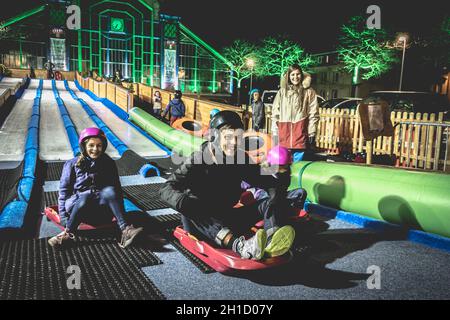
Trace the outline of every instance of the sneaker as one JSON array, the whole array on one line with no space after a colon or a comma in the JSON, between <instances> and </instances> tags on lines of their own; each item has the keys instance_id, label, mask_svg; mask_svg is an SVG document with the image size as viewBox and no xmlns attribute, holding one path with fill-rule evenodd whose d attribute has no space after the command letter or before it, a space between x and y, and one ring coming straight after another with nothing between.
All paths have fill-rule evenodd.
<instances>
[{"instance_id":1,"label":"sneaker","mask_svg":"<svg viewBox=\"0 0 450 320\"><path fill-rule=\"evenodd\" d=\"M121 248L125 248L132 244L133 241L137 235L143 231L143 227L136 228L132 225L128 225L122 232L122 236L121 241L119 244L119 245Z\"/></svg>"},{"instance_id":2,"label":"sneaker","mask_svg":"<svg viewBox=\"0 0 450 320\"><path fill-rule=\"evenodd\" d=\"M267 239L267 235L265 230L259 229L253 237L247 240L243 236L241 237L233 243L233 251L239 253L243 259L261 260L264 255L264 248L266 247Z\"/></svg>"},{"instance_id":3,"label":"sneaker","mask_svg":"<svg viewBox=\"0 0 450 320\"><path fill-rule=\"evenodd\" d=\"M48 240L48 244L53 247L58 246L60 246L64 243L62 242L67 242L68 240L72 240L75 238L74 234L70 233L66 230L64 230L64 231L57 235L53 237Z\"/></svg>"},{"instance_id":4,"label":"sneaker","mask_svg":"<svg viewBox=\"0 0 450 320\"><path fill-rule=\"evenodd\" d=\"M265 254L269 257L273 257L280 256L286 253L291 248L295 238L295 231L292 226L286 225L276 230L273 234L269 236L267 245L265 249Z\"/></svg>"}]
</instances>

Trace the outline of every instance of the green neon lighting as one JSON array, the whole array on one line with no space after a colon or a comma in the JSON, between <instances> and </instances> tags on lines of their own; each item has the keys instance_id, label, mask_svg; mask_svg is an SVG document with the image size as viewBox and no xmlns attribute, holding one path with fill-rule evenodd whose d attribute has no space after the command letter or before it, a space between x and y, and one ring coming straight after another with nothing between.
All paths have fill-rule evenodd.
<instances>
[{"instance_id":1,"label":"green neon lighting","mask_svg":"<svg viewBox=\"0 0 450 320\"><path fill-rule=\"evenodd\" d=\"M223 62L229 67L233 70L233 65L224 57L218 52L200 38L185 26L181 23L179 23L180 28L182 32L184 32L187 36L193 40L198 44L203 47L217 58Z\"/></svg>"},{"instance_id":2,"label":"green neon lighting","mask_svg":"<svg viewBox=\"0 0 450 320\"><path fill-rule=\"evenodd\" d=\"M194 92L198 93L199 92L198 89L198 47L196 44L195 49L195 55L194 62L195 60L194 77Z\"/></svg>"},{"instance_id":3,"label":"green neon lighting","mask_svg":"<svg viewBox=\"0 0 450 320\"><path fill-rule=\"evenodd\" d=\"M101 17L106 15L103 15L108 12L112 12L125 14L131 18L133 22L132 21L133 27L133 34L132 32L133 36L135 34L135 18L129 13L125 11L121 11L112 9L107 9L99 13L98 26L99 30L98 29L99 41L99 65L98 70L99 68L99 74L101 75L103 74L102 69L103 68L102 63L102 51L101 53L102 48L101 41L102 41L101 37L103 32L102 33L101 26ZM132 44L132 51L131 49L132 57L131 56L132 63L132 73L133 81L135 81L136 74L135 73L135 40L134 36L133 37ZM141 16L141 22L143 18L142 13L138 12ZM123 24L123 18L122 20L121 18L122 22Z\"/></svg>"},{"instance_id":4,"label":"green neon lighting","mask_svg":"<svg viewBox=\"0 0 450 320\"><path fill-rule=\"evenodd\" d=\"M7 20L2 24L0 24L0 28L5 28L13 24L29 17L44 10L47 6L46 4L33 9L32 9L21 14L15 17L11 18Z\"/></svg>"},{"instance_id":5,"label":"green neon lighting","mask_svg":"<svg viewBox=\"0 0 450 320\"><path fill-rule=\"evenodd\" d=\"M134 9L141 17L141 35L136 35L135 28L136 26L134 17L126 12L122 11L119 12L127 14L132 17L133 21L133 31L132 68L132 73L133 81L139 80L140 83L143 80L144 68L142 57L136 57L136 46L141 46L141 52L142 56L144 55L143 46L143 35L144 23L143 12L135 7L129 3L118 1L104 0L89 7L90 21L92 16L92 8L93 8L104 3L115 3L128 6ZM151 17L151 36L153 40L153 8L148 5L144 0L138 0L141 4L152 12ZM141 60L140 67L140 71L136 70L136 60ZM99 49L101 46L101 41L100 24L99 27ZM101 54L98 54L100 63L99 71L101 68ZM153 41L151 44L152 56L153 54ZM136 45L136 38L138 38L140 42ZM92 32L91 34L91 47L92 49ZM90 58L92 59L93 54L91 49L91 54ZM153 74L153 70L151 70L152 76ZM107 11L107 10L101 12L103 13ZM92 21L90 25L92 26Z\"/></svg>"},{"instance_id":6,"label":"green neon lighting","mask_svg":"<svg viewBox=\"0 0 450 320\"><path fill-rule=\"evenodd\" d=\"M111 18L111 23L110 25L111 31L116 32L124 32L125 29L124 20L120 18Z\"/></svg>"},{"instance_id":7,"label":"green neon lighting","mask_svg":"<svg viewBox=\"0 0 450 320\"><path fill-rule=\"evenodd\" d=\"M151 46L150 69L150 85L153 86L153 84L154 78L153 80L154 74L154 28L153 13L151 16Z\"/></svg>"},{"instance_id":8,"label":"green neon lighting","mask_svg":"<svg viewBox=\"0 0 450 320\"><path fill-rule=\"evenodd\" d=\"M217 61L213 60L213 68L212 73L213 79L212 88L211 88L213 93L216 93L217 90L216 85L216 71L217 73L216 66L216 62Z\"/></svg>"}]
</instances>

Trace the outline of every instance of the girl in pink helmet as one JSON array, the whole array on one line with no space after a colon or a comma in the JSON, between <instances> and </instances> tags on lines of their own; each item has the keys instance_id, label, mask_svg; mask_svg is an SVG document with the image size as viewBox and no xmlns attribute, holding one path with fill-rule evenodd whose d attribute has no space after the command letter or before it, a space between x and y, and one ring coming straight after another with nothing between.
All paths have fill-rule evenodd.
<instances>
[{"instance_id":1,"label":"girl in pink helmet","mask_svg":"<svg viewBox=\"0 0 450 320\"><path fill-rule=\"evenodd\" d=\"M287 190L291 182L291 173L292 155L290 150L284 147L277 145L269 150L265 161L262 165L262 169L265 174L271 174L279 181L279 185L283 186L283 189ZM302 188L298 188L286 192L286 204L288 207L293 209L294 215L299 210L303 209L307 194L306 190ZM241 185L242 189L251 192L256 201L271 197L264 189L262 189L253 187L246 182L244 180Z\"/></svg>"},{"instance_id":2,"label":"girl in pink helmet","mask_svg":"<svg viewBox=\"0 0 450 320\"><path fill-rule=\"evenodd\" d=\"M107 140L103 131L97 128L86 128L81 133L79 139L80 155L66 162L64 166L60 181L58 208L62 224L65 225L65 230L59 234L49 239L48 243L52 246L59 246L72 239L81 222L96 224L110 223L113 215L122 232L120 246L124 248L131 244L135 238L144 228L135 228L127 223L124 218L123 196L116 164L105 152L107 145Z\"/></svg>"}]
</instances>

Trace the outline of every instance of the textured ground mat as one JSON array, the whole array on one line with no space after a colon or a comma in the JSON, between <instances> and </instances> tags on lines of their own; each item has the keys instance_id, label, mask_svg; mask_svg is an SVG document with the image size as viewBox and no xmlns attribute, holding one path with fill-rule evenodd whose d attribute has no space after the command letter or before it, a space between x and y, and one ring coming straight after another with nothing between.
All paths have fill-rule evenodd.
<instances>
[{"instance_id":1,"label":"textured ground mat","mask_svg":"<svg viewBox=\"0 0 450 320\"><path fill-rule=\"evenodd\" d=\"M178 240L173 236L173 232L176 227L182 224L181 221L181 214L169 214L165 215L153 216L152 218L156 219L160 225L160 227L165 229L167 231L166 235L166 239L181 253L196 267L202 272L207 274L215 272L215 270L194 255L181 245Z\"/></svg>"},{"instance_id":2,"label":"textured ground mat","mask_svg":"<svg viewBox=\"0 0 450 320\"><path fill-rule=\"evenodd\" d=\"M140 269L145 266L156 265L162 263L151 251L137 247L131 247L124 250L119 247L116 239L96 239L76 238L72 243L62 248L52 248L47 243L47 239L40 239L4 242L0 244L0 299L108 299L154 300L165 299L161 293ZM73 287L77 282L73 277L76 273L68 271L69 266L78 266L80 271L80 288ZM71 290L69 288L68 283L72 284Z\"/></svg>"},{"instance_id":3,"label":"textured ground mat","mask_svg":"<svg viewBox=\"0 0 450 320\"><path fill-rule=\"evenodd\" d=\"M139 175L139 169L146 164L150 162L144 158L143 158L133 151L132 150L128 150L123 153L122 157L118 160L115 161L118 169L119 175L122 176Z\"/></svg>"},{"instance_id":4,"label":"textured ground mat","mask_svg":"<svg viewBox=\"0 0 450 320\"><path fill-rule=\"evenodd\" d=\"M167 208L169 207L167 203L162 200L159 195L159 191L163 183L158 183L154 184L135 185L122 187L126 197L128 198L142 209L146 211Z\"/></svg>"},{"instance_id":5,"label":"textured ground mat","mask_svg":"<svg viewBox=\"0 0 450 320\"><path fill-rule=\"evenodd\" d=\"M65 162L47 162L46 165L46 175L45 180L48 181L59 181L62 174L63 167Z\"/></svg>"}]
</instances>

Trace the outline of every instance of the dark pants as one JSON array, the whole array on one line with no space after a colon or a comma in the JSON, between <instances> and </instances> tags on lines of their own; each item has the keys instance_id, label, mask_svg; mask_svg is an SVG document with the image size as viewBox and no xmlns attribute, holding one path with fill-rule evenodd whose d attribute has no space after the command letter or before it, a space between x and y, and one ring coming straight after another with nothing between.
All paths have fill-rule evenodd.
<instances>
[{"instance_id":1,"label":"dark pants","mask_svg":"<svg viewBox=\"0 0 450 320\"><path fill-rule=\"evenodd\" d=\"M127 225L124 218L124 212L123 207L119 202L119 200L113 187L107 187L97 192L88 191L79 194L79 197L70 213L66 227L71 234L76 231L81 222L97 225L111 223L113 215L114 215L121 230L124 230Z\"/></svg>"},{"instance_id":2,"label":"dark pants","mask_svg":"<svg viewBox=\"0 0 450 320\"><path fill-rule=\"evenodd\" d=\"M192 219L182 216L183 228L188 232L202 239L207 240L214 241L219 231L223 228L229 228L234 235L237 236L248 234L249 231L259 220L264 219L264 229L268 230L275 227L280 227L289 223L289 217L293 215L299 210L295 209L302 209L307 195L304 189L299 188L289 191L287 194L286 200L283 204L276 208L270 207L270 199L262 199L251 205L238 208L233 208L224 214L214 214L214 210L209 211L214 215L209 217Z\"/></svg>"},{"instance_id":3,"label":"dark pants","mask_svg":"<svg viewBox=\"0 0 450 320\"><path fill-rule=\"evenodd\" d=\"M182 118L183 117L176 117L172 116L170 119L170 125L172 126L175 121Z\"/></svg>"}]
</instances>

